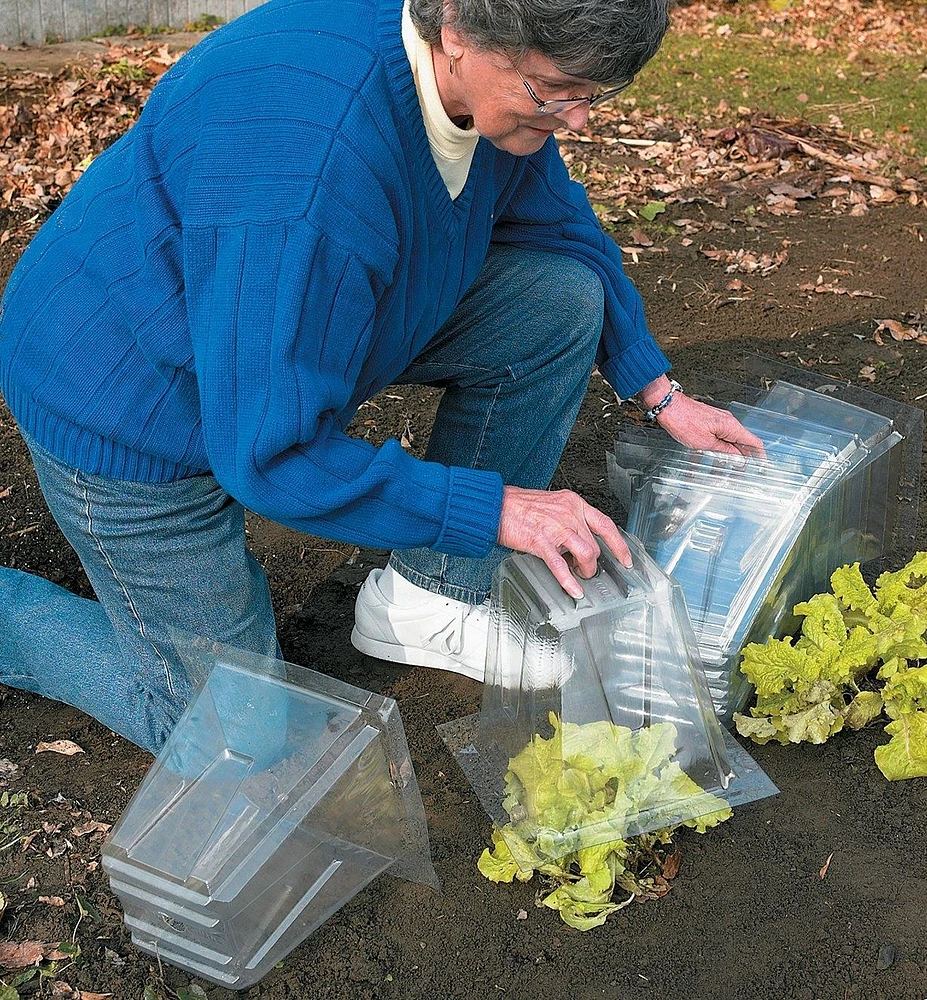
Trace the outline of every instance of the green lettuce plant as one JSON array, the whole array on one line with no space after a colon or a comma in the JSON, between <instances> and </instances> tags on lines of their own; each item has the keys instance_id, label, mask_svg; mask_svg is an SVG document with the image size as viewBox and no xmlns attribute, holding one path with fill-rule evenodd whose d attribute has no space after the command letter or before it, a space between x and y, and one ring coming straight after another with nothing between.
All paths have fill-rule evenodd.
<instances>
[{"instance_id":1,"label":"green lettuce plant","mask_svg":"<svg viewBox=\"0 0 927 1000\"><path fill-rule=\"evenodd\" d=\"M877 765L889 780L927 775L927 667L919 664L927 658L927 552L920 552L900 571L879 575L873 590L864 581L858 563L837 569L831 576L831 592L817 595L793 608L796 615L804 616L799 637L751 644L743 649L741 669L756 688L757 699L749 715L734 715L737 731L759 743L821 743L845 727L860 729L884 713L892 720L885 729L892 741L874 752Z\"/></svg>"},{"instance_id":2,"label":"green lettuce plant","mask_svg":"<svg viewBox=\"0 0 927 1000\"><path fill-rule=\"evenodd\" d=\"M583 931L602 924L608 916L637 899L656 898L669 890L669 880L678 868L679 854L672 849L672 833L678 826L688 826L700 833L730 817L732 811L725 801L701 789L674 760L677 731L671 723L659 723L635 732L605 721L581 725L564 723L551 713L552 737L535 736L523 751L509 761L504 806L511 820L501 828L494 825L491 849L485 849L477 865L481 873L494 882L529 881L537 872L546 887L539 895L539 904L558 911L564 922ZM629 894L623 901L614 899L619 890ZM659 828L649 833L637 833L643 826Z\"/></svg>"}]
</instances>

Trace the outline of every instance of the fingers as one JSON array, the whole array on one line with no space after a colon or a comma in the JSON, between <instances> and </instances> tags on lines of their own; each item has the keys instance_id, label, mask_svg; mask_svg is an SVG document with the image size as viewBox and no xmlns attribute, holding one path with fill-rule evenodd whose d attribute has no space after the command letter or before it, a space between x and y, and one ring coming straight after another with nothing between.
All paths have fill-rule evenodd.
<instances>
[{"instance_id":1,"label":"fingers","mask_svg":"<svg viewBox=\"0 0 927 1000\"><path fill-rule=\"evenodd\" d=\"M708 407L718 419L717 426L713 427L709 424L708 429L713 433L720 443L730 446L730 453L739 454L750 457L761 457L766 453L762 440L746 428L729 411ZM720 447L712 450L722 450Z\"/></svg>"},{"instance_id":2,"label":"fingers","mask_svg":"<svg viewBox=\"0 0 927 1000\"><path fill-rule=\"evenodd\" d=\"M735 442L741 454L750 457L762 458L765 457L765 447L761 439L741 426L741 439Z\"/></svg>"},{"instance_id":3,"label":"fingers","mask_svg":"<svg viewBox=\"0 0 927 1000\"><path fill-rule=\"evenodd\" d=\"M550 552L546 557L542 556L546 564L564 591L570 596L577 600L582 599L584 591L574 575L569 564L562 554Z\"/></svg>"},{"instance_id":4,"label":"fingers","mask_svg":"<svg viewBox=\"0 0 927 1000\"><path fill-rule=\"evenodd\" d=\"M596 571L600 548L590 533L554 531L549 537L542 534L533 553L543 559L563 589L575 599L583 598L583 590L576 577L585 578L593 577ZM552 538L561 538L559 545L554 546Z\"/></svg>"},{"instance_id":5,"label":"fingers","mask_svg":"<svg viewBox=\"0 0 927 1000\"><path fill-rule=\"evenodd\" d=\"M499 544L519 551L528 552L543 559L563 589L574 598L581 599L583 591L576 577L588 578L595 574L601 550L596 535L600 538L623 564L630 565L630 553L617 527L611 519L569 490L553 492L505 487L498 536Z\"/></svg>"},{"instance_id":6,"label":"fingers","mask_svg":"<svg viewBox=\"0 0 927 1000\"><path fill-rule=\"evenodd\" d=\"M701 451L715 452L719 454L734 455L742 456L744 454L738 445L719 437L715 437L704 444L689 444L689 447Z\"/></svg>"},{"instance_id":7,"label":"fingers","mask_svg":"<svg viewBox=\"0 0 927 1000\"><path fill-rule=\"evenodd\" d=\"M680 395L658 418L658 422L679 442L693 449L727 454L761 458L766 454L762 440L748 430L729 412Z\"/></svg>"},{"instance_id":8,"label":"fingers","mask_svg":"<svg viewBox=\"0 0 927 1000\"><path fill-rule=\"evenodd\" d=\"M604 541L608 548L621 564L627 567L632 565L631 553L620 531L612 519L596 508L586 505L588 509L586 520L590 529Z\"/></svg>"}]
</instances>

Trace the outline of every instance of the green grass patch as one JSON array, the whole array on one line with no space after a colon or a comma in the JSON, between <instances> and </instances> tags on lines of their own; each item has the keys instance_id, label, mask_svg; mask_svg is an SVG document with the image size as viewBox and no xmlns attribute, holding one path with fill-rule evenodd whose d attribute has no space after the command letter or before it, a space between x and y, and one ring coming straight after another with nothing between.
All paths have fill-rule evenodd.
<instances>
[{"instance_id":1,"label":"green grass patch","mask_svg":"<svg viewBox=\"0 0 927 1000\"><path fill-rule=\"evenodd\" d=\"M143 66L130 62L126 57L113 63L105 65L98 71L101 76L108 76L122 80L141 81L145 80L151 75Z\"/></svg>"},{"instance_id":2,"label":"green grass patch","mask_svg":"<svg viewBox=\"0 0 927 1000\"><path fill-rule=\"evenodd\" d=\"M121 37L126 36L139 37L150 37L169 33L172 29L167 25L145 24L141 25L118 23L106 25L101 31L88 36L83 40L90 40L102 37Z\"/></svg>"},{"instance_id":3,"label":"green grass patch","mask_svg":"<svg viewBox=\"0 0 927 1000\"><path fill-rule=\"evenodd\" d=\"M872 136L878 143L885 137L906 156L927 157L927 76L922 58L875 51L859 52L851 62L846 51L823 49L811 50L781 38L759 38L747 18L719 18L715 24L730 23L733 32L725 37L698 37L670 31L661 51L640 75L632 91L641 109L665 110L670 113L703 115L725 101L729 109L722 117L730 123L736 119L740 107L782 118L802 117L815 124L834 125L856 136Z\"/></svg>"},{"instance_id":4,"label":"green grass patch","mask_svg":"<svg viewBox=\"0 0 927 1000\"><path fill-rule=\"evenodd\" d=\"M184 24L184 31L191 32L209 32L223 25L225 22L222 18L212 14L206 13L201 13L199 17Z\"/></svg>"}]
</instances>

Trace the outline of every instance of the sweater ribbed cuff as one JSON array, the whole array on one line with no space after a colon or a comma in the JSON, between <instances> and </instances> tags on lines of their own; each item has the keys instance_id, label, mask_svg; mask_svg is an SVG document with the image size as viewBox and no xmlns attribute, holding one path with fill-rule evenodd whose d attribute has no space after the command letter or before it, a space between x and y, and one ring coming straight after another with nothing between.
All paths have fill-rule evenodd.
<instances>
[{"instance_id":1,"label":"sweater ribbed cuff","mask_svg":"<svg viewBox=\"0 0 927 1000\"><path fill-rule=\"evenodd\" d=\"M451 466L450 472L448 504L443 529L433 548L450 555L481 558L487 555L496 541L501 513L503 483L500 474Z\"/></svg>"},{"instance_id":2,"label":"sweater ribbed cuff","mask_svg":"<svg viewBox=\"0 0 927 1000\"><path fill-rule=\"evenodd\" d=\"M638 341L619 354L608 358L598 366L600 371L621 399L630 399L647 385L672 368L670 362L652 339L648 337Z\"/></svg>"}]
</instances>

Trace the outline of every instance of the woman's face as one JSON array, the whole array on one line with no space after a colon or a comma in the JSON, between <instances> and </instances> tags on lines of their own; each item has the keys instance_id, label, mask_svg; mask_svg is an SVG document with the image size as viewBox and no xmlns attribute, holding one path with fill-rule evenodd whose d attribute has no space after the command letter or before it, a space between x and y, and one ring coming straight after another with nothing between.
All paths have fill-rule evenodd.
<instances>
[{"instance_id":1,"label":"woman's face","mask_svg":"<svg viewBox=\"0 0 927 1000\"><path fill-rule=\"evenodd\" d=\"M566 75L544 56L532 51L519 61L517 69L504 53L474 49L453 29L446 27L442 30L442 45L434 47L435 73L442 102L451 120L471 118L476 131L499 148L517 155L527 155L538 151L554 131L565 128L579 130L585 125L589 114L588 102L555 115L540 114L525 85L526 80L540 101L591 96L599 86L591 81ZM451 55L455 56L453 74L449 68Z\"/></svg>"}]
</instances>

